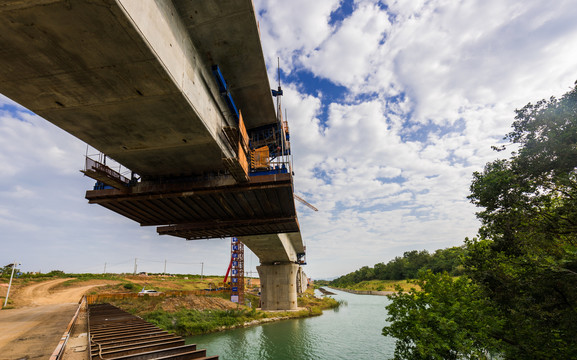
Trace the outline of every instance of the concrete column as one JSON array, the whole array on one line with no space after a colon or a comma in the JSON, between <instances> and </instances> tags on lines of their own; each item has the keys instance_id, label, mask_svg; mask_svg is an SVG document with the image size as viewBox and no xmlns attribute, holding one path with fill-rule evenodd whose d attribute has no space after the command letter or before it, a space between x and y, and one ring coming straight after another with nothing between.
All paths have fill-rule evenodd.
<instances>
[{"instance_id":1,"label":"concrete column","mask_svg":"<svg viewBox=\"0 0 577 360\"><path fill-rule=\"evenodd\" d=\"M261 306L263 310L296 310L298 306L297 303L297 276L299 268L299 264L289 263L288 264L270 265L261 265L257 267L261 283Z\"/></svg>"},{"instance_id":2,"label":"concrete column","mask_svg":"<svg viewBox=\"0 0 577 360\"><path fill-rule=\"evenodd\" d=\"M304 271L303 270L302 266L299 266L297 278L297 294L301 294L307 291L308 285L308 280L306 275Z\"/></svg>"}]
</instances>

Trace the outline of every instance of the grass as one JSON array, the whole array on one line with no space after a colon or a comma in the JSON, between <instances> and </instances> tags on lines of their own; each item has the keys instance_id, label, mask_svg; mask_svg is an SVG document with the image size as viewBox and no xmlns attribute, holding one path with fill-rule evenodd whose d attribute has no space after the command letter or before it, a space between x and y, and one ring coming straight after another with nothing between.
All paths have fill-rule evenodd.
<instances>
[{"instance_id":1,"label":"grass","mask_svg":"<svg viewBox=\"0 0 577 360\"><path fill-rule=\"evenodd\" d=\"M369 291L396 291L396 286L400 286L404 291L408 291L412 288L416 288L416 285L409 283L409 280L372 280L368 281L364 281L345 287L345 288L350 290Z\"/></svg>"},{"instance_id":2,"label":"grass","mask_svg":"<svg viewBox=\"0 0 577 360\"><path fill-rule=\"evenodd\" d=\"M161 328L181 336L189 336L218 331L238 327L255 320L260 321L267 319L293 319L321 315L323 310L335 308L345 304L330 297L318 298L314 296L314 290L310 288L298 298L298 306L303 309L296 311L279 311L271 312L256 310L258 303L258 297L250 294L245 294L246 299L250 300L253 308L240 307L236 309L222 310L203 310L180 308L171 311L163 310L162 305L165 298L161 297L140 297L136 299L127 299L114 301L113 304L156 325ZM217 297L225 296L228 300L229 294L213 296Z\"/></svg>"},{"instance_id":3,"label":"grass","mask_svg":"<svg viewBox=\"0 0 577 360\"><path fill-rule=\"evenodd\" d=\"M6 306L4 306L5 299L7 299L3 296L0 296L0 310L3 309L14 309L14 307L12 299L9 298L9 299Z\"/></svg>"},{"instance_id":4,"label":"grass","mask_svg":"<svg viewBox=\"0 0 577 360\"><path fill-rule=\"evenodd\" d=\"M189 336L212 332L238 326L250 321L265 318L266 314L260 311L253 309L249 310L244 308L239 309L225 310L200 310L184 309L171 313L160 310L154 311L143 316L143 319L180 336Z\"/></svg>"}]
</instances>

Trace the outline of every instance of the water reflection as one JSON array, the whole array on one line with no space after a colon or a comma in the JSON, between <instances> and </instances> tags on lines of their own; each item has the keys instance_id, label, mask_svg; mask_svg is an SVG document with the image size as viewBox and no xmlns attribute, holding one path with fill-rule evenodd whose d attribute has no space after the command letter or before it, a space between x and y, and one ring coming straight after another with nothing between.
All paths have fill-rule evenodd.
<instances>
[{"instance_id":1,"label":"water reflection","mask_svg":"<svg viewBox=\"0 0 577 360\"><path fill-rule=\"evenodd\" d=\"M381 330L385 326L387 297L355 295L334 290L336 300L344 300L349 303L341 307L339 311L325 311L322 316L304 319L288 320L246 328L211 334L192 337L188 339L188 343L197 343L199 348L206 348L209 356L218 355L221 360L269 359L273 360L284 359L332 359L367 358L392 359L394 351L394 339L381 336Z\"/></svg>"}]
</instances>

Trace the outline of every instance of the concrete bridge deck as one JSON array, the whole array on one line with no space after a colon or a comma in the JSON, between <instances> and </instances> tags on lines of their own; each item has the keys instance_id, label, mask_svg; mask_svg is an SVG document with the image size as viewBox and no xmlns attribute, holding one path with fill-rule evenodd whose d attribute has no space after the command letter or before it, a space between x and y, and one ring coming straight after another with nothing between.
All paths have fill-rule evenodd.
<instances>
[{"instance_id":1,"label":"concrete bridge deck","mask_svg":"<svg viewBox=\"0 0 577 360\"><path fill-rule=\"evenodd\" d=\"M27 1L6 0L0 6L0 92L82 140L142 176L180 176L225 171L222 157L233 157L236 150L228 144L221 131L223 126L236 126L210 70L213 64L219 65L238 106L243 112L245 125L248 129L274 123L276 118L253 9L251 1L191 1L90 0L62 1L31 0Z\"/></svg>"},{"instance_id":2,"label":"concrete bridge deck","mask_svg":"<svg viewBox=\"0 0 577 360\"><path fill-rule=\"evenodd\" d=\"M132 171L135 177L107 182L108 169L102 163L84 172L117 189L98 188L87 192L86 199L145 225L159 225L158 232L190 239L244 236L243 242L260 258L270 263L297 263L297 255L304 252L294 201L290 164L274 169L266 162L264 168L275 175L255 176L248 168L252 151L261 146L260 131L273 131L276 141L266 146L281 156L290 156L289 143L284 124L276 115L260 41L258 26L251 0L186 1L98 0L5 0L0 5L0 92L90 145ZM241 118L232 103L243 113Z\"/></svg>"}]
</instances>

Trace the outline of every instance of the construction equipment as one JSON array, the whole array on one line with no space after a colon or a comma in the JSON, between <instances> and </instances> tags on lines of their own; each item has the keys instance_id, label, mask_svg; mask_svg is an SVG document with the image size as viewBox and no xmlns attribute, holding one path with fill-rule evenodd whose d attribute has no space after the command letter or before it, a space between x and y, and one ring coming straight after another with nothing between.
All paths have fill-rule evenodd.
<instances>
[{"instance_id":1,"label":"construction equipment","mask_svg":"<svg viewBox=\"0 0 577 360\"><path fill-rule=\"evenodd\" d=\"M235 237L231 237L231 258L224 280L224 287L227 288L227 280L230 272L231 278L231 301L243 305L244 303L244 244Z\"/></svg>"},{"instance_id":2,"label":"construction equipment","mask_svg":"<svg viewBox=\"0 0 577 360\"><path fill-rule=\"evenodd\" d=\"M318 211L318 209L314 206L303 199L299 196L295 194L293 194L295 199L297 200L308 207L315 211Z\"/></svg>"},{"instance_id":3,"label":"construction equipment","mask_svg":"<svg viewBox=\"0 0 577 360\"><path fill-rule=\"evenodd\" d=\"M268 146L263 146L253 150L251 150L251 168L256 170L269 169L269 150Z\"/></svg>"},{"instance_id":4,"label":"construction equipment","mask_svg":"<svg viewBox=\"0 0 577 360\"><path fill-rule=\"evenodd\" d=\"M250 129L248 133L250 152L250 161L251 167L249 176L257 176L286 173L292 173L292 162L290 144L290 135L287 120L283 120L282 113L281 98L283 94L280 81L280 59L278 71L279 82L277 90L272 89L272 95L276 98L277 104L277 122L273 124L269 124L255 128Z\"/></svg>"}]
</instances>

